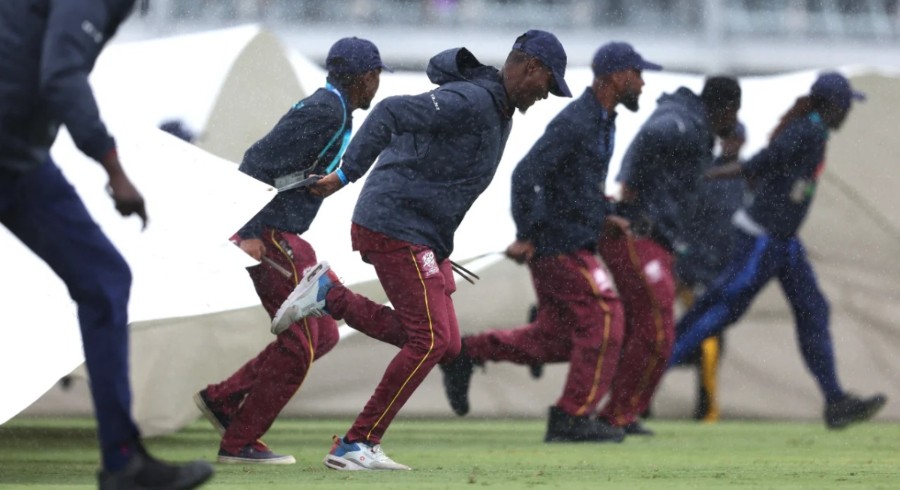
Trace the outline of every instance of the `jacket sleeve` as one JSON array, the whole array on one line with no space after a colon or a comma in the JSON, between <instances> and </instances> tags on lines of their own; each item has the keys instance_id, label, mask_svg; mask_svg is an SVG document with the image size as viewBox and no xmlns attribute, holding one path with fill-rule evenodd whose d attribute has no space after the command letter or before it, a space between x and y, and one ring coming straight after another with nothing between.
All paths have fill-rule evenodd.
<instances>
[{"instance_id":1,"label":"jacket sleeve","mask_svg":"<svg viewBox=\"0 0 900 490\"><path fill-rule=\"evenodd\" d=\"M355 181L365 174L380 154L388 145L394 135L409 133L427 133L456 134L470 131L473 126L483 126L483 115L479 113L482 109L478 100L474 100L468 95L456 90L435 90L423 94L412 96L395 96L387 98L378 104L366 118L356 135L348 146L342 167L344 173L350 181Z\"/></svg>"},{"instance_id":2,"label":"jacket sleeve","mask_svg":"<svg viewBox=\"0 0 900 490\"><path fill-rule=\"evenodd\" d=\"M579 142L575 127L565 119L557 119L550 124L542 136L516 167L512 177L511 196L512 214L517 227L517 240L533 240L551 216L549 207L555 204L549 201L548 191L550 180L559 178L558 169L570 153L577 150Z\"/></svg>"},{"instance_id":3,"label":"jacket sleeve","mask_svg":"<svg viewBox=\"0 0 900 490\"><path fill-rule=\"evenodd\" d=\"M331 143L331 147L323 154L323 160L336 154L341 145L343 132L341 128L342 116L340 107L333 107L323 103L303 105L300 103L289 111L263 139L254 144L246 153L240 167L241 171L272 186L276 178L309 168L316 160L319 154ZM321 173L330 161L319 161L312 173Z\"/></svg>"},{"instance_id":4,"label":"jacket sleeve","mask_svg":"<svg viewBox=\"0 0 900 490\"><path fill-rule=\"evenodd\" d=\"M51 0L46 30L44 35L40 79L40 94L51 115L65 125L78 148L85 154L99 162L116 144L101 120L98 108L88 80L89 75L99 54L107 40L104 33L116 31L109 23L113 22L105 2L99 1L64 0Z\"/></svg>"},{"instance_id":5,"label":"jacket sleeve","mask_svg":"<svg viewBox=\"0 0 900 490\"><path fill-rule=\"evenodd\" d=\"M675 121L668 118L651 122L642 127L632 141L625 153L617 180L639 192L643 189L648 181L653 178L655 173L661 172L666 165L672 165L682 162L694 144L685 137L685 129Z\"/></svg>"},{"instance_id":6,"label":"jacket sleeve","mask_svg":"<svg viewBox=\"0 0 900 490\"><path fill-rule=\"evenodd\" d=\"M741 165L742 173L746 178L753 178L763 174L783 171L781 166L788 162L796 161L805 150L808 143L804 144L809 138L804 135L802 129L795 123L786 128L770 142L767 146Z\"/></svg>"}]
</instances>

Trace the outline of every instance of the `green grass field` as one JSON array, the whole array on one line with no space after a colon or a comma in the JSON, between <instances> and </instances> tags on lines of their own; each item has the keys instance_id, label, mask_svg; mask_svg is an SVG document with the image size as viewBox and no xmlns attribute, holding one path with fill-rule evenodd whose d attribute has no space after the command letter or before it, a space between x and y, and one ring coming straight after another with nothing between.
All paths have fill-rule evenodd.
<instances>
[{"instance_id":1,"label":"green grass field","mask_svg":"<svg viewBox=\"0 0 900 490\"><path fill-rule=\"evenodd\" d=\"M712 426L692 422L650 421L658 436L650 438L630 438L621 444L543 444L544 420L411 420L401 417L392 426L383 448L393 459L414 467L412 472L334 472L320 463L330 445L330 435L344 432L351 420L278 420L265 439L275 451L294 454L299 463L287 466L216 465L217 474L204 489L297 489L320 488L365 489L580 489L621 488L625 489L816 488L900 489L900 424L868 423L834 433L814 423L723 422ZM0 489L94 489L98 455L91 420L18 418L0 427ZM199 421L176 435L148 440L146 445L158 456L171 460L214 459L219 437L208 425Z\"/></svg>"}]
</instances>

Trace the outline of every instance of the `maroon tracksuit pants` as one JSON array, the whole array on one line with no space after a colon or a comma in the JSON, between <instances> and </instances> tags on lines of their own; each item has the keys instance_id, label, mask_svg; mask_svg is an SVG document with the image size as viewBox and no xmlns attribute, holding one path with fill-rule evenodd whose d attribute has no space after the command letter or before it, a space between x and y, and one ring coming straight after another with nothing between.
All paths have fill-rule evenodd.
<instances>
[{"instance_id":1,"label":"maroon tracksuit pants","mask_svg":"<svg viewBox=\"0 0 900 490\"><path fill-rule=\"evenodd\" d=\"M505 361L528 365L557 362L569 362L569 370L562 394L555 405L570 415L579 416L592 414L609 389L616 371L624 328L624 315L621 303L613 288L608 272L593 254L585 249L568 255L551 256L534 259L529 264L538 303L538 313L535 322L514 329L492 330L464 338L467 355L476 362L493 361Z\"/></svg>"},{"instance_id":2,"label":"maroon tracksuit pants","mask_svg":"<svg viewBox=\"0 0 900 490\"><path fill-rule=\"evenodd\" d=\"M270 427L279 413L301 386L313 361L322 357L336 345L339 339L337 325L333 318L325 316L320 318L307 318L293 324L258 354L225 380L207 387L207 395L211 403L230 417L230 423L223 437L220 448L234 454L246 445L255 444ZM266 229L262 238L266 247L266 256L291 273L291 277L287 277L265 262L247 269L263 306L271 317L295 287L305 270L317 264L316 255L310 244L295 234Z\"/></svg>"},{"instance_id":3,"label":"maroon tracksuit pants","mask_svg":"<svg viewBox=\"0 0 900 490\"><path fill-rule=\"evenodd\" d=\"M353 292L341 285L334 286L328 293L326 299L327 309L335 319L343 319L351 327L371 337L396 346L401 349L390 362L378 386L346 435L347 440L378 444L393 419L435 365L444 358L451 359L457 356L460 349L459 330L451 296L456 289L449 260L436 262L434 252L427 247L396 240L353 223L351 234L354 251L358 249L364 261L372 264L392 306L386 307Z\"/></svg>"},{"instance_id":4,"label":"maroon tracksuit pants","mask_svg":"<svg viewBox=\"0 0 900 490\"><path fill-rule=\"evenodd\" d=\"M617 371L610 393L610 399L599 415L614 425L623 426L636 420L648 407L665 370L672 352L675 338L674 315L675 283L673 276L673 258L671 253L655 241L645 238L601 239L601 255L612 273L625 310L625 334Z\"/></svg>"}]
</instances>

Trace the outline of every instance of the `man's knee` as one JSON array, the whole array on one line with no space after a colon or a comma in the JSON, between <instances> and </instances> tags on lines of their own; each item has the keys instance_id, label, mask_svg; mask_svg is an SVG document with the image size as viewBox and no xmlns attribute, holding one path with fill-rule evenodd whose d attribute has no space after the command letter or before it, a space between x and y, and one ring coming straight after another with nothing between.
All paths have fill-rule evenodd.
<instances>
[{"instance_id":1,"label":"man's knee","mask_svg":"<svg viewBox=\"0 0 900 490\"><path fill-rule=\"evenodd\" d=\"M132 281L132 275L128 265L120 254L113 250L104 259L92 264L87 273L79 277L69 278L66 282L73 300L80 305L95 305L99 307L127 309Z\"/></svg>"}]
</instances>

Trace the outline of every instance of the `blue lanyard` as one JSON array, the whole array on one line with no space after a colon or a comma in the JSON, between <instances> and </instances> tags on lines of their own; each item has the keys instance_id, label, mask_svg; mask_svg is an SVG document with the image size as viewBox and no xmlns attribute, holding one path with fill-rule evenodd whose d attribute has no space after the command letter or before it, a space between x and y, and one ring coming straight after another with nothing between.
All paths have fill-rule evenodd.
<instances>
[{"instance_id":1,"label":"blue lanyard","mask_svg":"<svg viewBox=\"0 0 900 490\"><path fill-rule=\"evenodd\" d=\"M351 139L352 127L345 128L347 120L347 109L346 104L342 95L333 85L327 82L325 88L337 96L343 109L341 126L322 151L318 155L316 160L322 157L332 146L336 141L339 135L343 134L343 140L340 149L329 165L325 169L325 174L331 173L338 165Z\"/></svg>"},{"instance_id":2,"label":"blue lanyard","mask_svg":"<svg viewBox=\"0 0 900 490\"><path fill-rule=\"evenodd\" d=\"M830 136L830 132L828 128L824 122L821 116L818 112L811 112L808 117L810 121L820 126L824 131L827 140Z\"/></svg>"}]
</instances>

